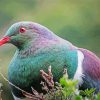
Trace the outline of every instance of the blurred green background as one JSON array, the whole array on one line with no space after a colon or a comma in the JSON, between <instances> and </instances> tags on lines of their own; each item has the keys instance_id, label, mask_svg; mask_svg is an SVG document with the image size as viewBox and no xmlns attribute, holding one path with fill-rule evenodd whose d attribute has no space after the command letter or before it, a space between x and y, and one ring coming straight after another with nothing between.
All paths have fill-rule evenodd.
<instances>
[{"instance_id":1,"label":"blurred green background","mask_svg":"<svg viewBox=\"0 0 100 100\"><path fill-rule=\"evenodd\" d=\"M90 50L97 54L100 58L100 0L15 0L0 0L0 38L2 37L10 26L11 25L16 22L21 21L25 21L23 20L29 21L33 21L41 24L47 27L53 31L56 34L65 39L66 39L71 42L75 45L79 47L82 47ZM13 46L9 44L9 46L7 43L7 45L0 47L0 71L5 75L3 76L7 77L7 72L9 63L14 54L16 48ZM8 83L4 81L4 80L0 75L0 82L3 83L3 100L13 100L11 94Z\"/></svg>"}]
</instances>

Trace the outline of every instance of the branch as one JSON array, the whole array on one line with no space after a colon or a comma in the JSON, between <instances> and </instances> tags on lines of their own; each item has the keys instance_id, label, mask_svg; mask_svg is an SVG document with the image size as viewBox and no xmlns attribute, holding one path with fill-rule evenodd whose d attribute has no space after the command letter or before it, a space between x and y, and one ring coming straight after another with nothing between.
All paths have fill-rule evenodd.
<instances>
[{"instance_id":1,"label":"branch","mask_svg":"<svg viewBox=\"0 0 100 100\"><path fill-rule=\"evenodd\" d=\"M48 85L49 86L53 89L54 88L54 84L53 77L51 70L51 66L49 66L48 70L48 74L46 73L42 70L40 70L40 73L42 77L46 82Z\"/></svg>"},{"instance_id":2,"label":"branch","mask_svg":"<svg viewBox=\"0 0 100 100\"><path fill-rule=\"evenodd\" d=\"M44 100L43 94L38 93L33 87L31 87L33 95L32 93L32 95L30 94L25 93L27 92L23 92L23 95L28 98L34 100Z\"/></svg>"}]
</instances>

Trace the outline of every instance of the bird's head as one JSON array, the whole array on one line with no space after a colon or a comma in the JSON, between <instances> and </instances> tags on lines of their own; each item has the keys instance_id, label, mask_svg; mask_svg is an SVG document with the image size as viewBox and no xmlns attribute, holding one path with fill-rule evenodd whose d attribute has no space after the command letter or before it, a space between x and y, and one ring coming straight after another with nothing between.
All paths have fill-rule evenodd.
<instances>
[{"instance_id":1,"label":"bird's head","mask_svg":"<svg viewBox=\"0 0 100 100\"><path fill-rule=\"evenodd\" d=\"M0 41L0 46L6 43L10 43L14 45L19 48L23 47L24 45L37 39L38 38L43 37L47 39L52 39L53 38L53 34L50 30L43 26L39 24L31 22L19 22L14 24L13 24L8 30L5 35Z\"/></svg>"}]
</instances>

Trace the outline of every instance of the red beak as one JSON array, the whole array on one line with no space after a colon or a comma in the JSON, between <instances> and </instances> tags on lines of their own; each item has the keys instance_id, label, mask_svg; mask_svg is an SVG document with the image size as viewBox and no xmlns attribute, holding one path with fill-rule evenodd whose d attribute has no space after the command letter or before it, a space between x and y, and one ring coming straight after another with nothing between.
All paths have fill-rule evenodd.
<instances>
[{"instance_id":1,"label":"red beak","mask_svg":"<svg viewBox=\"0 0 100 100\"><path fill-rule=\"evenodd\" d=\"M10 37L8 36L3 37L0 41L0 46L10 41Z\"/></svg>"}]
</instances>

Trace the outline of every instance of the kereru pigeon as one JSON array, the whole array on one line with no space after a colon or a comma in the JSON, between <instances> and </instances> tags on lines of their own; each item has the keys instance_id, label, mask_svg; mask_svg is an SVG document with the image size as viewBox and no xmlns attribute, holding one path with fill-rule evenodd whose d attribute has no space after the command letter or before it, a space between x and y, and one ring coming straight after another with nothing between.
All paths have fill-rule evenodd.
<instances>
[{"instance_id":1,"label":"kereru pigeon","mask_svg":"<svg viewBox=\"0 0 100 100\"><path fill-rule=\"evenodd\" d=\"M8 78L10 82L22 89L30 93L32 92L31 90L31 86L39 92L41 92L41 88L40 84L41 80L40 71L41 69L47 72L48 70L48 66L52 65L51 66L52 68L52 72L54 77L54 81L57 81L62 77L63 73L63 69L66 67L68 74L68 78L70 79L74 79L79 81L79 85L80 89L95 88L96 88L96 92L99 92L100 90L100 59L93 53L85 49L76 47L66 40L63 39L54 34L54 33L47 28L37 23L24 21L23 22L19 22L12 25L8 30L4 36L0 41L0 46L6 43L10 43L16 46L18 48L17 49L13 58L9 66L8 73ZM19 98L24 98L24 97L23 93L19 90L12 86L11 85L12 92L14 96L14 97L18 98L15 100L22 100Z\"/></svg>"}]
</instances>

